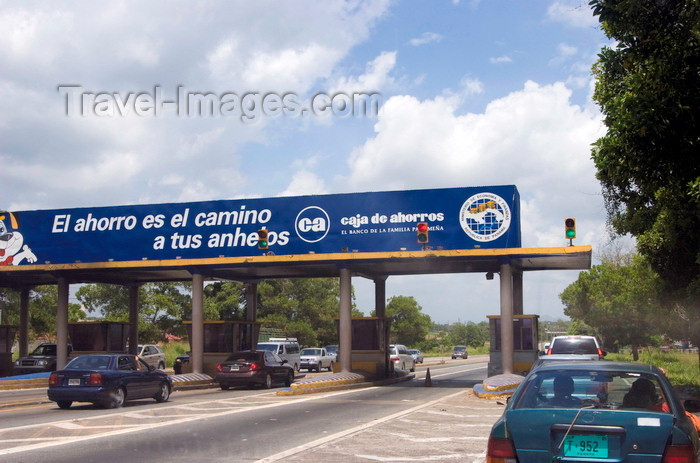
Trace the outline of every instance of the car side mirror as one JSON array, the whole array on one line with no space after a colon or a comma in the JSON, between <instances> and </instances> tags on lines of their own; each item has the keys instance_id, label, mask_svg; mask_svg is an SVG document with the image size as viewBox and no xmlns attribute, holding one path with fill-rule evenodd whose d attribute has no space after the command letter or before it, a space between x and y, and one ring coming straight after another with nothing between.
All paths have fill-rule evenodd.
<instances>
[{"instance_id":1,"label":"car side mirror","mask_svg":"<svg viewBox=\"0 0 700 463\"><path fill-rule=\"evenodd\" d=\"M283 359L281 363L284 364L288 363L288 360L287 359Z\"/></svg>"},{"instance_id":2,"label":"car side mirror","mask_svg":"<svg viewBox=\"0 0 700 463\"><path fill-rule=\"evenodd\" d=\"M148 365L148 370L150 371L154 371L156 369L155 366L151 365Z\"/></svg>"}]
</instances>

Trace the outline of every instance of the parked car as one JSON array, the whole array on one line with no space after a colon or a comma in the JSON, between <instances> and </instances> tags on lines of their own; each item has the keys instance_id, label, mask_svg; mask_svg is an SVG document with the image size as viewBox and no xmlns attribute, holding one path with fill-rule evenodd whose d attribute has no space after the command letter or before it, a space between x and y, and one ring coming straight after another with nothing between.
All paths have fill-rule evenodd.
<instances>
[{"instance_id":1,"label":"parked car","mask_svg":"<svg viewBox=\"0 0 700 463\"><path fill-rule=\"evenodd\" d=\"M49 377L48 398L63 409L69 408L73 402L89 402L107 408L121 407L126 400L152 398L159 402L169 401L172 385L167 374L150 366L133 354L86 354L77 357L67 364L64 369L53 372Z\"/></svg>"},{"instance_id":2,"label":"parked car","mask_svg":"<svg viewBox=\"0 0 700 463\"><path fill-rule=\"evenodd\" d=\"M394 345L389 345L389 353L390 361L393 362L395 370L396 369L404 370L408 369L412 372L416 371L415 370L415 360L413 356L409 353L407 348L403 345L398 344Z\"/></svg>"},{"instance_id":3,"label":"parked car","mask_svg":"<svg viewBox=\"0 0 700 463\"><path fill-rule=\"evenodd\" d=\"M327 345L329 346L325 346L325 348L329 355L333 357L334 362L337 362L337 357L339 346L337 345Z\"/></svg>"},{"instance_id":4,"label":"parked car","mask_svg":"<svg viewBox=\"0 0 700 463\"><path fill-rule=\"evenodd\" d=\"M463 359L467 359L468 357L468 351L466 346L457 345L453 349L451 358L454 359L460 358Z\"/></svg>"},{"instance_id":5,"label":"parked car","mask_svg":"<svg viewBox=\"0 0 700 463\"><path fill-rule=\"evenodd\" d=\"M154 367L154 368L163 370L166 366L166 356L161 347L157 345L153 344L145 344L143 345L138 345L137 350L137 355L149 365Z\"/></svg>"},{"instance_id":6,"label":"parked car","mask_svg":"<svg viewBox=\"0 0 700 463\"><path fill-rule=\"evenodd\" d=\"M416 363L424 363L424 357L421 351L417 349L409 349L408 351L413 357Z\"/></svg>"},{"instance_id":7,"label":"parked car","mask_svg":"<svg viewBox=\"0 0 700 463\"><path fill-rule=\"evenodd\" d=\"M289 387L294 382L295 371L288 361L280 358L276 353L267 351L244 351L232 353L224 362L217 365L217 371L214 378L222 390L227 390L231 387L242 386L250 387L255 386L261 386L268 389L275 383L279 383Z\"/></svg>"},{"instance_id":8,"label":"parked car","mask_svg":"<svg viewBox=\"0 0 700 463\"><path fill-rule=\"evenodd\" d=\"M300 368L305 369L309 371L314 370L318 372L323 368L327 368L329 372L333 370L334 358L328 354L325 348L305 348L301 350L300 357Z\"/></svg>"},{"instance_id":9,"label":"parked car","mask_svg":"<svg viewBox=\"0 0 700 463\"><path fill-rule=\"evenodd\" d=\"M561 461L696 462L700 456L697 431L673 388L663 373L657 367L636 363L595 361L591 362L554 362L532 370L525 378L508 402L503 414L492 427L487 448L487 461L540 462Z\"/></svg>"},{"instance_id":10,"label":"parked car","mask_svg":"<svg viewBox=\"0 0 700 463\"><path fill-rule=\"evenodd\" d=\"M13 363L13 375L19 375L55 371L57 363L57 345L54 343L42 343L31 353L25 357L20 358ZM67 348L68 355L68 359L71 359L72 349L72 345L69 344Z\"/></svg>"},{"instance_id":11,"label":"parked car","mask_svg":"<svg viewBox=\"0 0 700 463\"><path fill-rule=\"evenodd\" d=\"M568 336L555 336L549 344L549 346L545 352L548 355L581 355L590 357L592 359L603 359L608 352L603 351L596 337L592 336L572 335Z\"/></svg>"}]
</instances>

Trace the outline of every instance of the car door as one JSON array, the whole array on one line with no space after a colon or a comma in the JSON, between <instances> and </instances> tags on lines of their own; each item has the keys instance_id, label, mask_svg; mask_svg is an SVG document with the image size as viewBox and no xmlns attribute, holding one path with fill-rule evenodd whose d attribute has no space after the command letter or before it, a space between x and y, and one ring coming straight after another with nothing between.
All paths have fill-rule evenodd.
<instances>
[{"instance_id":1,"label":"car door","mask_svg":"<svg viewBox=\"0 0 700 463\"><path fill-rule=\"evenodd\" d=\"M281 357L274 353L270 352L265 352L265 363L269 368L273 381L278 382L283 381L285 377L287 369L283 367L283 361Z\"/></svg>"},{"instance_id":2,"label":"car door","mask_svg":"<svg viewBox=\"0 0 700 463\"><path fill-rule=\"evenodd\" d=\"M142 388L141 379L137 367L137 361L135 356L124 354L126 355L120 355L117 360L117 366L119 379L119 383L125 388L127 397L131 399L140 398L142 395Z\"/></svg>"}]
</instances>

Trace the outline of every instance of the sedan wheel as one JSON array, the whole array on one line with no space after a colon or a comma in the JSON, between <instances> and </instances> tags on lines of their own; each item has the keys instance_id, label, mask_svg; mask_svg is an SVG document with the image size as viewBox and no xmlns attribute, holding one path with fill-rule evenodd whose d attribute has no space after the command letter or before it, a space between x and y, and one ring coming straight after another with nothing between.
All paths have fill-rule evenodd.
<instances>
[{"instance_id":1,"label":"sedan wheel","mask_svg":"<svg viewBox=\"0 0 700 463\"><path fill-rule=\"evenodd\" d=\"M333 362L331 361L328 368L328 371L331 372L333 371Z\"/></svg>"},{"instance_id":2,"label":"sedan wheel","mask_svg":"<svg viewBox=\"0 0 700 463\"><path fill-rule=\"evenodd\" d=\"M285 382L285 386L288 387L293 383L294 379L294 372L292 371L290 371L287 376L287 378Z\"/></svg>"},{"instance_id":3,"label":"sedan wheel","mask_svg":"<svg viewBox=\"0 0 700 463\"><path fill-rule=\"evenodd\" d=\"M63 409L67 409L71 407L72 403L72 401L57 401L57 404L59 408Z\"/></svg>"},{"instance_id":4,"label":"sedan wheel","mask_svg":"<svg viewBox=\"0 0 700 463\"><path fill-rule=\"evenodd\" d=\"M169 398L170 394L170 389L169 385L165 382L163 382L160 387L160 391L156 394L154 398L155 398L156 402L160 403L167 402Z\"/></svg>"},{"instance_id":5,"label":"sedan wheel","mask_svg":"<svg viewBox=\"0 0 700 463\"><path fill-rule=\"evenodd\" d=\"M265 382L262 386L266 389L270 389L272 385L272 379L270 374L268 373L265 378Z\"/></svg>"},{"instance_id":6,"label":"sedan wheel","mask_svg":"<svg viewBox=\"0 0 700 463\"><path fill-rule=\"evenodd\" d=\"M125 391L123 387L119 387L112 393L110 398L105 404L106 408L120 408L124 405L125 399Z\"/></svg>"}]
</instances>

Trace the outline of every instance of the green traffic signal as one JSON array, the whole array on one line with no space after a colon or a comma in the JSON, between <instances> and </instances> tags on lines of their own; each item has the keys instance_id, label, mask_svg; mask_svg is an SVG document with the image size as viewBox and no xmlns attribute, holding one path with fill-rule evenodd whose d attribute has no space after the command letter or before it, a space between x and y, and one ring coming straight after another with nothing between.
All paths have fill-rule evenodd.
<instances>
[{"instance_id":1,"label":"green traffic signal","mask_svg":"<svg viewBox=\"0 0 700 463\"><path fill-rule=\"evenodd\" d=\"M565 235L567 239L572 239L576 238L576 223L575 218L569 218L565 219Z\"/></svg>"}]
</instances>

